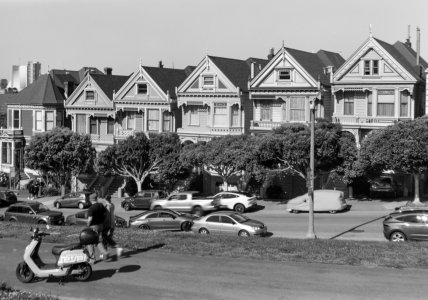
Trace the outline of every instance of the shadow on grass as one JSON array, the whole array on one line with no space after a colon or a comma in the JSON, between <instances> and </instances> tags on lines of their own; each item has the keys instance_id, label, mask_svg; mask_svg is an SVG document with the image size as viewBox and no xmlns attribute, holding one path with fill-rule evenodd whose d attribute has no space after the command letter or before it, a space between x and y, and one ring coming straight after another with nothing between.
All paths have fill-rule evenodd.
<instances>
[{"instance_id":1,"label":"shadow on grass","mask_svg":"<svg viewBox=\"0 0 428 300\"><path fill-rule=\"evenodd\" d=\"M164 243L160 243L160 244L153 245L145 248L139 248L127 251L124 251L121 257L121 259L123 258L127 258L132 256L133 255L146 252L152 250L161 248L166 245Z\"/></svg>"}]
</instances>

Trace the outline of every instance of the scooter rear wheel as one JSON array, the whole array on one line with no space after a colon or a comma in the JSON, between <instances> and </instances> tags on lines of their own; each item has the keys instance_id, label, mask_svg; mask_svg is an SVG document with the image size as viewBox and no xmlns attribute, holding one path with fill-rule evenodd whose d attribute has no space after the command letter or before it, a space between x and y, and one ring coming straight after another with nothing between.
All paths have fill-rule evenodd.
<instances>
[{"instance_id":1,"label":"scooter rear wheel","mask_svg":"<svg viewBox=\"0 0 428 300\"><path fill-rule=\"evenodd\" d=\"M17 267L16 270L16 275L19 280L24 283L28 283L32 281L33 280L35 275L33 272L25 262L20 262Z\"/></svg>"},{"instance_id":2,"label":"scooter rear wheel","mask_svg":"<svg viewBox=\"0 0 428 300\"><path fill-rule=\"evenodd\" d=\"M80 272L80 274L77 274L73 276L79 281L85 281L89 279L91 277L92 273L92 268L90 264L88 263L83 263L78 265L73 269Z\"/></svg>"}]
</instances>

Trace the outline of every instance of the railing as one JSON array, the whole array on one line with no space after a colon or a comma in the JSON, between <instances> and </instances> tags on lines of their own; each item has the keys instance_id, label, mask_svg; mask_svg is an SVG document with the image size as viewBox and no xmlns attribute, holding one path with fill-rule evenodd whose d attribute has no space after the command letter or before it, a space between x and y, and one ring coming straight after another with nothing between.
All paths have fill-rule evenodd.
<instances>
[{"instance_id":1,"label":"railing","mask_svg":"<svg viewBox=\"0 0 428 300\"><path fill-rule=\"evenodd\" d=\"M216 134L242 134L242 128L233 128L226 127L222 128L211 128L210 133L215 135Z\"/></svg>"},{"instance_id":2,"label":"railing","mask_svg":"<svg viewBox=\"0 0 428 300\"><path fill-rule=\"evenodd\" d=\"M135 134L136 130L130 129L117 129L116 133L116 137L126 137L131 136Z\"/></svg>"},{"instance_id":3,"label":"railing","mask_svg":"<svg viewBox=\"0 0 428 300\"><path fill-rule=\"evenodd\" d=\"M6 128L6 129L1 128L0 131L0 136L23 136L23 129L10 129Z\"/></svg>"},{"instance_id":4,"label":"railing","mask_svg":"<svg viewBox=\"0 0 428 300\"><path fill-rule=\"evenodd\" d=\"M91 134L91 140L94 142L102 142L109 143L113 144L114 140L114 136L112 135L101 135Z\"/></svg>"},{"instance_id":5,"label":"railing","mask_svg":"<svg viewBox=\"0 0 428 300\"><path fill-rule=\"evenodd\" d=\"M251 129L254 130L260 129L263 130L270 130L278 127L285 123L281 122L263 121L253 121L255 120L251 121Z\"/></svg>"},{"instance_id":6,"label":"railing","mask_svg":"<svg viewBox=\"0 0 428 300\"><path fill-rule=\"evenodd\" d=\"M398 117L400 118L392 117L370 117L350 116L334 116L333 118L333 122L343 124L355 124L373 126L386 126L395 123L399 121L411 120L411 118L407 117Z\"/></svg>"}]
</instances>

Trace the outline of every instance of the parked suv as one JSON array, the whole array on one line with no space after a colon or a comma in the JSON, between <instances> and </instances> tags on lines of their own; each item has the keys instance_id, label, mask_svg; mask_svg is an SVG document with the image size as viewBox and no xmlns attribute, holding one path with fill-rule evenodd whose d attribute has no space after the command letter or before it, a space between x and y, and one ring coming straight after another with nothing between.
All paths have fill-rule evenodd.
<instances>
[{"instance_id":1,"label":"parked suv","mask_svg":"<svg viewBox=\"0 0 428 300\"><path fill-rule=\"evenodd\" d=\"M400 242L408 240L428 240L428 210L406 210L408 211L396 212L392 213L388 216L387 216L383 222L383 230L385 238L393 242Z\"/></svg>"},{"instance_id":2,"label":"parked suv","mask_svg":"<svg viewBox=\"0 0 428 300\"><path fill-rule=\"evenodd\" d=\"M220 192L213 196L213 205L218 209L228 209L243 213L248 210L257 206L257 201L256 197L248 193L240 192L231 192L223 191L225 192Z\"/></svg>"},{"instance_id":3,"label":"parked suv","mask_svg":"<svg viewBox=\"0 0 428 300\"><path fill-rule=\"evenodd\" d=\"M133 209L150 209L153 200L165 198L167 197L167 193L165 191L161 190L142 190L133 196L125 198L121 203L121 206L127 211Z\"/></svg>"},{"instance_id":4,"label":"parked suv","mask_svg":"<svg viewBox=\"0 0 428 300\"><path fill-rule=\"evenodd\" d=\"M392 177L380 177L370 181L370 197L372 198L376 196L393 196L394 198L402 195L402 191L401 188L395 181Z\"/></svg>"},{"instance_id":5,"label":"parked suv","mask_svg":"<svg viewBox=\"0 0 428 300\"><path fill-rule=\"evenodd\" d=\"M13 204L7 208L4 214L4 220L6 221L17 222L15 221L21 222L41 224L60 225L64 224L64 217L62 212L49 210L49 208L43 204L39 202L35 201L27 201Z\"/></svg>"}]
</instances>

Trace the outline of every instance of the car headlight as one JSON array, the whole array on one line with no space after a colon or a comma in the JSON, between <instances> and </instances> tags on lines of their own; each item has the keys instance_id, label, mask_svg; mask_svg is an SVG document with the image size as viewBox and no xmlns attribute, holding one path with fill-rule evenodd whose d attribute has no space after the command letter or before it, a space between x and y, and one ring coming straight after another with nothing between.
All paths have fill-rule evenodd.
<instances>
[{"instance_id":1,"label":"car headlight","mask_svg":"<svg viewBox=\"0 0 428 300\"><path fill-rule=\"evenodd\" d=\"M261 229L261 227L257 226L252 226L252 229L256 231Z\"/></svg>"}]
</instances>

